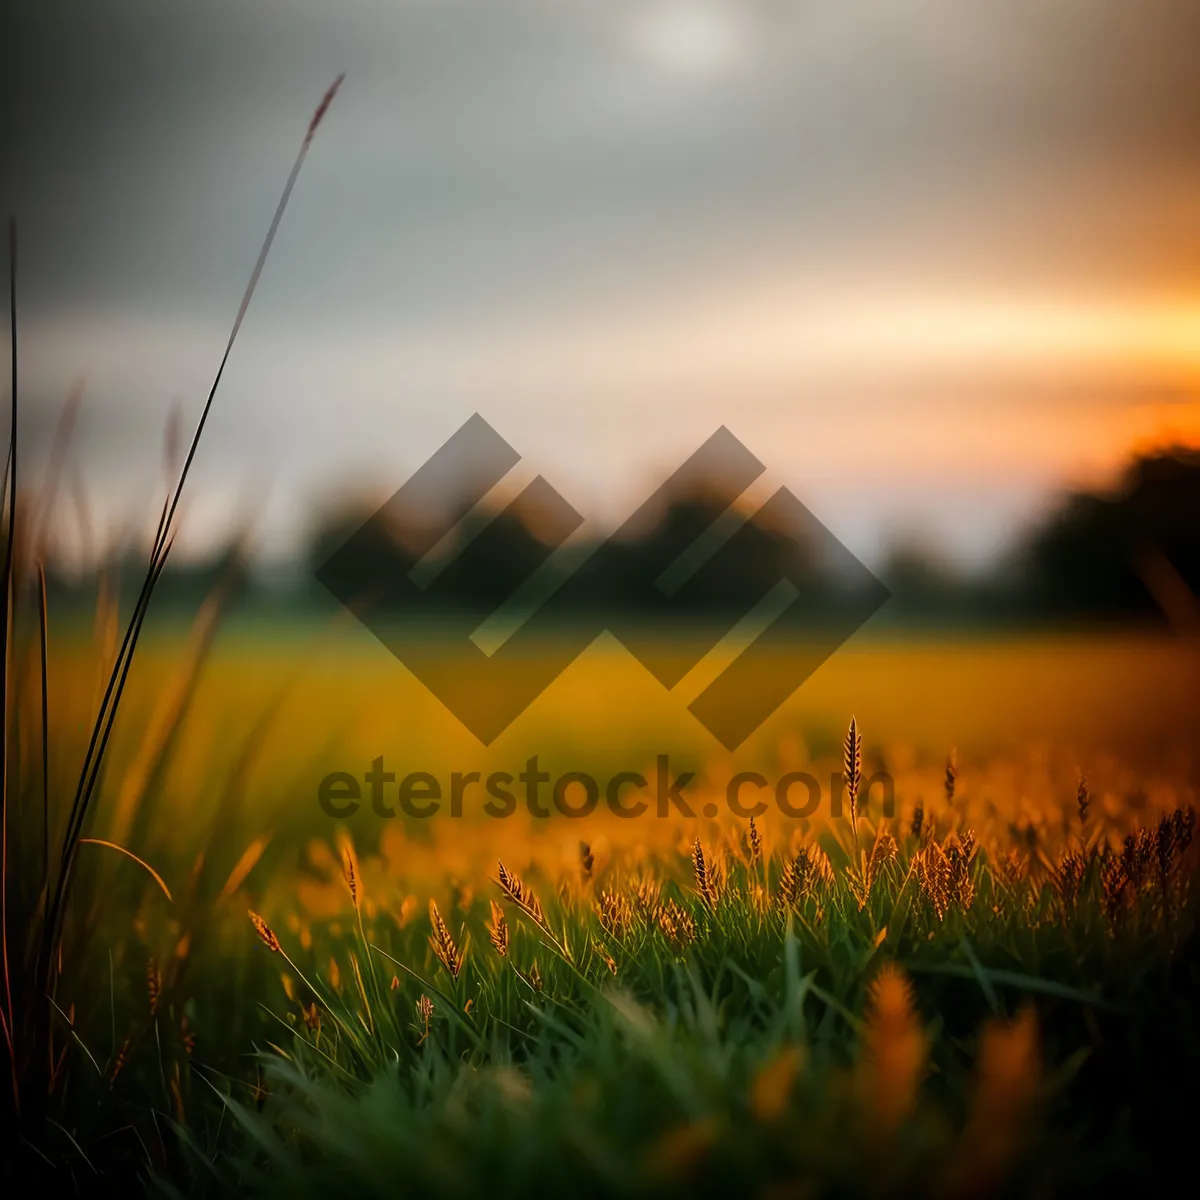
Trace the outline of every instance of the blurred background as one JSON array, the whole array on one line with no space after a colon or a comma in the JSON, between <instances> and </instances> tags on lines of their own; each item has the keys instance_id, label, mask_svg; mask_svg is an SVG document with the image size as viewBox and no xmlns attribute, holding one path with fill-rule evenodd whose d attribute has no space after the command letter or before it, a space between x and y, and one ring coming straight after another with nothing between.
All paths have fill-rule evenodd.
<instances>
[{"instance_id":1,"label":"blurred background","mask_svg":"<svg viewBox=\"0 0 1200 1200\"><path fill-rule=\"evenodd\" d=\"M305 1050L301 1130L316 1123L364 1196L374 1184L351 1160L393 1147L379 1195L410 1165L535 1163L555 1138L572 1185L639 1162L591 1116L612 1100L613 1130L660 1127L695 1196L718 1180L709 1146L755 1122L729 1163L791 1164L799 1112L839 1190L854 1186L826 1141L905 1189L904 1099L858 1123L874 1141L843 1140L841 1081L826 1075L871 983L858 1062L909 1062L882 1091L917 1094L927 1028L937 1115L909 1131L923 1156L958 1128L1013 1131L1034 1097L1034 1025L981 1036L976 1101L965 1092L978 1022L1043 993L1046 1105L1030 1123L1040 1148L1097 1148L1087 1183L1129 1161L1140 1184L1178 1148L1199 1052L1185 868L1200 789L1200 4L1193 0L245 0L5 0L0 6L0 210L18 226L19 448L4 676L0 881L6 1036L31 1086L10 1072L27 1145L66 1163L79 1188L119 1154L184 1195L230 1164L223 1137L269 1111L255 1047L277 1046L279 1010L361 1078L387 1064L377 1126L344 1094L333 1109L310 1107ZM766 469L730 506L707 477L673 489L586 581L585 604L622 618L562 659L514 641L508 694L530 702L486 744L317 582L316 570L476 413L520 459L419 561L435 616L404 648L474 702L497 677L479 653L511 632L525 564L571 572L722 426ZM480 777L520 773L533 758L547 781L639 771L660 793L685 776L695 815L486 818ZM746 607L784 575L800 580L813 624L771 641L770 671L724 676L749 727L779 663L799 663L794 691L729 751L691 711L744 648ZM146 561L276 204L317 103L341 71L346 79L316 133L203 432L136 654ZM890 775L896 815L877 820L869 782L847 815L763 813L759 848L725 804L734 772L809 773L837 795L861 756L863 776ZM637 885L638 953L592 937L591 900L658 869L703 930L685 972L667 973L681 924ZM537 887L569 951L571 984L515 908L512 960L490 955L482 924L497 859ZM658 604L639 567L746 520L757 524L682 608ZM593 998L573 982L586 966L654 998L662 1039L581 1024ZM891 592L863 626L845 617L874 587L760 510L783 487ZM388 586L409 570L404 547L443 515L431 507L374 527L356 577ZM443 821L387 814L373 789L421 771L443 785ZM551 491L519 519L505 505L539 474L582 521L553 551ZM919 999L878 1006L879 963L931 967ZM377 780L354 816L335 820L317 798L331 775ZM412 1076L388 1040L384 1009L424 1020ZM289 1132L283 1186L335 1177ZM832 1108L788 1098L802 1062L831 1080ZM163 1168L171 1126L205 1165L187 1183ZM526 1113L462 1154L475 1114ZM472 956L466 975L448 961L435 899ZM472 1077L511 1071L497 1095L460 1089L467 1045ZM668 690L626 644L688 671ZM698 663L695 654L694 618L730 634ZM512 982L544 988L569 1039ZM788 950L779 958L768 886L787 912ZM712 879L744 888L718 919ZM415 1081L413 1107L387 1108L399 1077ZM444 1129L424 1116L450 1079ZM828 852L849 888L819 878Z\"/></svg>"},{"instance_id":2,"label":"blurred background","mask_svg":"<svg viewBox=\"0 0 1200 1200\"><path fill-rule=\"evenodd\" d=\"M1084 0L969 4L930 0L832 6L767 0L659 0L541 3L266 0L184 7L129 0L71 10L17 0L2 18L21 50L4 74L5 208L20 218L23 487L54 500L35 531L56 612L92 612L100 566L144 556L172 464L190 435L266 222L315 100L340 69L348 76L305 167L195 460L181 532L154 611L193 611L235 557L241 574L235 612L334 612L311 570L476 411L585 518L565 556L602 539L720 425L726 425L894 594L867 628L1068 627L1084 622L1195 630L1200 573L1200 12L1167 0L1099 11ZM538 535L512 522L491 530L501 555ZM651 540L704 499L678 495Z\"/></svg>"},{"instance_id":3,"label":"blurred background","mask_svg":"<svg viewBox=\"0 0 1200 1200\"><path fill-rule=\"evenodd\" d=\"M515 772L534 755L547 773L656 771L659 755L716 797L735 771L837 773L851 717L862 736L864 769L894 777L898 819L966 822L994 845L1070 845L1084 776L1099 836L1113 840L1200 795L1200 110L1200 7L1162 0L1108 7L1081 0L894 0L838 5L762 0L411 0L60 4L14 0L2 12L3 209L19 219L20 434L13 730L21 787L32 855L64 821L169 487L177 476L266 227L315 105L340 70L347 77L312 144L188 476L173 549L121 695L87 827L182 885L197 847L210 847L213 879L247 880L259 912L339 912L347 897L329 842L352 834L368 878L482 881L496 861L580 863L578 823L534 819L465 821L331 820L316 802L321 779L334 772ZM766 467L735 504L728 532L783 486L891 590L887 601L731 753L688 710L739 648L727 638L669 691L608 633L597 637L486 747L316 581L313 571L477 412L521 460L418 565L458 589L430 588L452 625L487 612L516 564L545 558L550 505L493 519L539 473L583 519L546 563L570 571L723 425ZM731 555L690 613L728 628L790 568L816 596L814 625L854 604L816 550L764 526L758 555ZM709 479L664 494L588 598L604 610L633 604L619 564L661 560L721 515ZM595 855L689 845L695 822L609 820L586 826ZM413 530L399 520L373 551L385 576ZM246 926L235 883L198 893ZM661 650L686 624L677 610L648 630ZM46 624L38 608L34 557L47 566ZM126 865L94 862L99 897ZM778 815L768 839L810 833Z\"/></svg>"}]
</instances>

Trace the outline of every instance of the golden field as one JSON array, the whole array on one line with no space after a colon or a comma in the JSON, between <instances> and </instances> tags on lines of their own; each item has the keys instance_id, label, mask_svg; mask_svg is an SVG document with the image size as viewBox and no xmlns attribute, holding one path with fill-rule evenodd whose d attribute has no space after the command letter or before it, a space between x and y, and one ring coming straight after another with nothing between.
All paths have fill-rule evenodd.
<instances>
[{"instance_id":1,"label":"golden field","mask_svg":"<svg viewBox=\"0 0 1200 1200\"><path fill-rule=\"evenodd\" d=\"M1177 1073L1200 1054L1186 1020L1195 990L1180 982L1193 954L1198 646L1182 639L1146 635L857 637L835 654L733 755L686 712L688 679L671 695L611 638L600 638L486 749L397 662L352 622L219 625L209 605L190 630L150 629L130 673L80 852L49 1029L50 1098L69 1112L71 1136L111 1173L148 1171L189 1194L228 1195L248 1178L263 1195L322 1196L352 1180L363 1196L390 1196L399 1171L439 1196L576 1180L591 1194L720 1195L745 1183L792 1189L813 1176L840 1194L910 1194L933 1184L969 1196L1000 1179L1051 1178L1068 1157L1073 1181L1093 1186L1123 1132L1123 1096L1135 1103L1139 1146L1171 1142L1176 1124L1161 1115ZM505 820L484 815L480 789L465 794L462 817L380 818L367 800L346 820L322 812L317 790L328 773L428 772L447 795L454 773L520 772L532 756L547 775L654 773L664 755L696 816L534 815L519 801ZM23 697L13 741L33 782L20 799L21 882L39 878L44 836L56 845L116 645L115 623L49 639L49 831L41 829L39 673L29 642L13 676ZM752 824L729 811L727 781L752 770L768 781L806 771L823 785L817 813L793 820L771 805ZM857 811L834 812L832 796L860 760L862 780L884 771L895 783L892 817L864 782ZM76 1155L38 1125L56 1171L73 1169ZM1145 1174L1136 1147L1118 1161L1125 1180ZM39 1056L29 1058L20 1098L39 1085ZM152 1142L164 1113L174 1132Z\"/></svg>"},{"instance_id":2,"label":"golden field","mask_svg":"<svg viewBox=\"0 0 1200 1200\"><path fill-rule=\"evenodd\" d=\"M735 754L729 754L692 718L678 694L665 691L619 644L604 634L486 749L369 635L344 623L302 625L268 636L230 626L204 651L196 636L148 635L129 679L92 832L152 858L156 844L177 855L179 837L205 838L225 779L237 798L226 828L243 849L261 841L299 862L347 833L392 875L485 880L500 851L513 861L571 864L583 839L601 856L689 844L697 834L737 823L723 804L723 785L737 771L760 771L772 781L787 771L810 770L825 786L818 826L827 815L829 776L841 767L841 739L852 715L863 730L865 767L894 776L897 817L907 821L919 800L932 815L944 808L944 772L948 755L957 762L954 822L1005 835L1034 826L1049 836L1072 820L1079 774L1086 774L1096 816L1116 833L1137 817L1195 802L1199 767L1193 742L1200 702L1200 648L1170 636L1097 634L854 639L831 657ZM696 819L616 819L601 806L588 818L536 820L521 805L507 821L484 817L482 789L467 790L461 821L442 811L423 821L377 818L366 802L350 820L334 821L317 806L317 784L330 771L363 775L380 755L388 772L434 774L446 794L451 772L519 771L533 754L552 777L576 769L604 777L623 770L652 775L656 755L668 754L672 772L693 771ZM50 679L58 735L84 736L100 686L103 645L79 638L52 647ZM769 841L808 835L811 822L789 820L773 807L758 821ZM698 812L709 794L722 801L720 819L706 822Z\"/></svg>"}]
</instances>

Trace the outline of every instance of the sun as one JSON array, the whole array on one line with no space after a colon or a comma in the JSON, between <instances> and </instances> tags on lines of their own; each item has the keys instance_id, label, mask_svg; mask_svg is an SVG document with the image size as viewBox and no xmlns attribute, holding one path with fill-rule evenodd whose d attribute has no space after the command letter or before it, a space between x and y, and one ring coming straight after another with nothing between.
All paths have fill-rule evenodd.
<instances>
[{"instance_id":1,"label":"sun","mask_svg":"<svg viewBox=\"0 0 1200 1200\"><path fill-rule=\"evenodd\" d=\"M704 78L724 74L744 60L751 47L752 26L743 6L718 0L658 0L640 7L632 28L633 41L637 51L645 61L662 70L678 76Z\"/></svg>"}]
</instances>

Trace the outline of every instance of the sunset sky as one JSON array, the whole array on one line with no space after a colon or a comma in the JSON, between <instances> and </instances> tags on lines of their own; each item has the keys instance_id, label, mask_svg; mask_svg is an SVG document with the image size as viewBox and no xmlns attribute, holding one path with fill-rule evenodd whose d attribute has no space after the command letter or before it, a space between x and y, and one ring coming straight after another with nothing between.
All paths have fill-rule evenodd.
<instances>
[{"instance_id":1,"label":"sunset sky","mask_svg":"<svg viewBox=\"0 0 1200 1200\"><path fill-rule=\"evenodd\" d=\"M1157 0L1121 5L1082 0L895 0L833 5L800 0L560 0L556 3L265 0L185 6L133 1L72 6L18 0L2 18L17 70L2 81L9 163L0 190L20 224L23 427L33 454L43 453L72 382L88 380L73 461L101 522L160 490L162 431L175 399L194 423L275 200L314 104L339 70L348 75L305 166L197 459L187 534L196 550L217 536L240 506L257 506L263 550L280 556L296 546L315 503L345 489L393 488L477 410L581 511L603 525L636 506L652 483L724 423L854 551L874 563L897 533L928 535L965 563L986 562L1062 485L1108 478L1133 447L1200 435L1200 6Z\"/></svg>"}]
</instances>

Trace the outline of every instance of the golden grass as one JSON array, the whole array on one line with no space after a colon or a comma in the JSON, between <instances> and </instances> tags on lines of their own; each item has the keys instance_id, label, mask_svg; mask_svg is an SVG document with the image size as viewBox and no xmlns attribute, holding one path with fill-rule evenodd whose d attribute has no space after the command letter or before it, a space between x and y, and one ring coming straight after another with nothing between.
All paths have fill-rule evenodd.
<instances>
[{"instance_id":1,"label":"golden grass","mask_svg":"<svg viewBox=\"0 0 1200 1200\"><path fill-rule=\"evenodd\" d=\"M889 963L883 966L870 985L866 1017L861 1039L858 1081L862 1105L870 1117L865 1126L882 1142L889 1141L914 1107L927 1053L927 1041L915 1010L912 986L899 967Z\"/></svg>"},{"instance_id":2,"label":"golden grass","mask_svg":"<svg viewBox=\"0 0 1200 1200\"><path fill-rule=\"evenodd\" d=\"M263 736L258 770L363 771L381 753L389 769L470 770L519 764L536 752L552 772L609 764L627 770L666 750L684 766L728 758L675 698L665 691L613 640L603 636L486 750L397 662L366 635L350 630L327 640L317 627L303 626L272 641L228 630L217 638L189 708L186 755L206 752L227 759L228 739L278 702L277 718ZM839 743L852 711L868 736L862 751L869 757L882 748L895 766L933 754L944 765L949 748L957 746L960 767L974 757L1029 744L1110 747L1118 756L1187 736L1200 710L1200 657L1192 644L1165 637L1034 637L973 640L851 642L824 664L736 754L738 764L804 758ZM127 687L128 710L115 733L113 755L127 764L135 760L149 716L182 668L181 641L166 636L147 638ZM95 665L94 647L61 644L50 657L50 685L59 707L59 722L69 728L88 718ZM1092 781L1094 767L1080 762Z\"/></svg>"},{"instance_id":3,"label":"golden grass","mask_svg":"<svg viewBox=\"0 0 1200 1200\"><path fill-rule=\"evenodd\" d=\"M617 869L649 889L648 863L688 855L700 890L719 888L719 865L726 854L782 859L784 895L800 899L831 867L814 839L830 827L828 801L811 821L791 821L772 808L749 828L725 810L723 784L734 770L810 771L823 782L844 768L846 717L855 712L854 763L865 774L886 768L896 781L896 833L918 834L921 885L940 912L957 902L971 848L947 838L970 828L998 870L1026 871L1087 844L1119 856L1126 831L1196 801L1194 731L1200 705L1195 658L1187 643L1151 637L851 643L826 663L736 755L729 755L621 648L603 638L486 750L382 649L351 630L328 640L310 625L275 641L247 640L235 631L217 637L199 674L185 639L148 639L130 681L110 757L113 782L100 798L91 834L111 841L110 821L139 830L129 848L176 895L179 846L209 842L216 803L222 807L222 853L211 894L228 903L244 892L264 911L298 912L304 921L337 917L347 897L367 915L384 904L404 923L433 896L454 904L463 883L480 886L503 860L502 891L538 927L545 921L537 895L523 878L572 879L583 889ZM331 769L363 774L382 753L387 771L429 770L446 785L450 771L520 770L534 753L549 773L639 770L652 779L655 753L670 753L672 771L693 770L696 812L708 796L721 803L718 818L624 820L600 807L584 821L535 819L520 806L508 820L487 819L468 798L463 819L378 820L367 805L353 821L333 822L316 805L317 783ZM121 804L124 763L144 761L146 738L159 745L161 732L145 717L178 677L188 679L189 707L152 789L140 788L134 820ZM90 721L88 702L95 665L90 649L67 644L51 655L51 688L61 698L52 735L58 752ZM890 844L874 835L878 800L860 795L855 827L863 827L860 874L884 870ZM668 914L674 941L687 940L687 924ZM946 748L955 747L951 796ZM1110 865L1111 888L1126 876ZM643 897L658 921L657 898ZM175 938L190 936L176 921Z\"/></svg>"}]
</instances>

